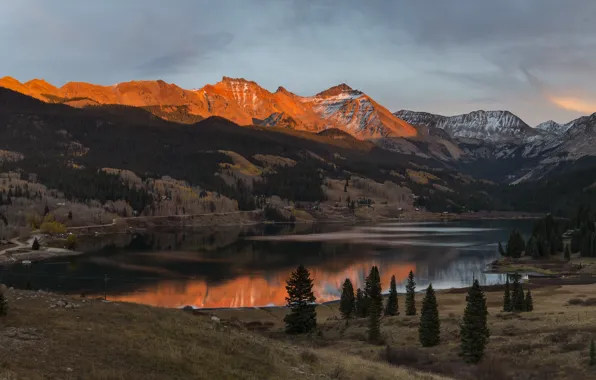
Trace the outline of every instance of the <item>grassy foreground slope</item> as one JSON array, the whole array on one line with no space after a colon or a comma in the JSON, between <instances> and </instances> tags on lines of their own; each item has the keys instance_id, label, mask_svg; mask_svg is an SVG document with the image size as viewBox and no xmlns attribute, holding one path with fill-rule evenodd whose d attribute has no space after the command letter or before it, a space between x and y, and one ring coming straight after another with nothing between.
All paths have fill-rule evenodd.
<instances>
[{"instance_id":1,"label":"grassy foreground slope","mask_svg":"<svg viewBox=\"0 0 596 380\"><path fill-rule=\"evenodd\" d=\"M461 380L516 380L547 379L551 380L596 379L596 366L589 366L589 348L591 339L596 339L596 285L524 285L525 289L531 288L534 302L534 311L521 313L502 312L503 304L503 286L493 286L485 288L488 310L488 325L491 335L487 346L485 359L478 365L466 365L458 355L460 343L460 327L466 302L466 289L438 291L437 296L441 325L441 342L437 347L425 348L421 347L418 336L419 316L404 316L404 294L399 295L400 316L381 318L381 332L387 346L391 347L391 354L387 355L385 346L373 345L367 342L367 319L354 319L347 325L340 318L337 302L317 307L320 334L313 338L300 336L289 338L293 344L305 347L319 346L346 355L354 355L366 360L383 360L392 364ZM258 327L264 332L283 340L289 339L280 332L283 326L283 317L287 311L283 308L270 309L214 310L213 314L225 320L238 319L248 326ZM423 294L416 294L416 306L419 314Z\"/></svg>"},{"instance_id":2,"label":"grassy foreground slope","mask_svg":"<svg viewBox=\"0 0 596 380\"><path fill-rule=\"evenodd\" d=\"M439 380L444 378L417 372L329 350L308 350L250 333L241 326L232 325L178 310L164 309L132 304L74 299L46 293L9 290L7 294L10 309L8 315L0 320L0 379L86 379L90 380L119 379L297 379L368 379Z\"/></svg>"}]
</instances>

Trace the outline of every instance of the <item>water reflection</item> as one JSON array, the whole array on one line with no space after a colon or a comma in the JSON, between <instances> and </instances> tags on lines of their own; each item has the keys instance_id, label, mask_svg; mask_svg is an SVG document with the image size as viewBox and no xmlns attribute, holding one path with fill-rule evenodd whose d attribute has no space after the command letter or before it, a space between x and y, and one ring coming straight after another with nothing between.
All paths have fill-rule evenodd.
<instances>
[{"instance_id":1,"label":"water reflection","mask_svg":"<svg viewBox=\"0 0 596 380\"><path fill-rule=\"evenodd\" d=\"M404 291L403 283L411 269L416 273L418 288L422 291L431 281L436 289L467 286L477 277L483 285L504 282L503 276L482 274L487 264L496 257L496 242L505 240L513 227L527 232L531 224L527 222L495 221L477 222L462 223L388 224L376 226L321 225L237 227L136 235L121 235L81 241L81 246L90 253L82 256L38 263L28 269L16 264L3 274L3 281L22 287L30 280L33 287L73 294L84 292L89 296L108 294L108 299L137 302L166 307L192 305L199 307L241 307L285 304L285 280L299 263L308 267L314 279L314 291L319 303L338 299L344 278L350 278L356 287L363 287L365 278L372 265L379 266L383 288L387 290L391 276L395 275L399 283L398 290ZM106 288L104 273L110 278Z\"/></svg>"}]
</instances>

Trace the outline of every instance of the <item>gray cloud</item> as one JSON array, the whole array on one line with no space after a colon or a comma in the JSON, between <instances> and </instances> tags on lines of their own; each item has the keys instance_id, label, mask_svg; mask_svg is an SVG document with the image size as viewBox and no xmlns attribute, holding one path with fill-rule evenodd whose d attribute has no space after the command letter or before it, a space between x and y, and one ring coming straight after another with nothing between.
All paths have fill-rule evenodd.
<instances>
[{"instance_id":1,"label":"gray cloud","mask_svg":"<svg viewBox=\"0 0 596 380\"><path fill-rule=\"evenodd\" d=\"M231 33L224 32L209 35L197 36L184 43L184 46L178 48L165 54L160 54L135 68L145 75L155 75L160 76L174 73L178 74L190 70L200 64L202 60L209 59L210 54L220 51L232 42L234 37Z\"/></svg>"},{"instance_id":2,"label":"gray cloud","mask_svg":"<svg viewBox=\"0 0 596 380\"><path fill-rule=\"evenodd\" d=\"M1 0L0 29L3 57L0 61L0 73L24 80L39 76L59 85L72 79L106 84L135 79L164 79L188 88L218 81L224 75L253 79L272 91L279 85L308 96L334 84L345 82L368 93L391 110L410 108L448 114L468 112L478 107L511 109L532 124L551 118L562 122L578 116L579 112L556 105L553 99L560 96L596 98L596 22L596 3L591 0L562 1L558 0L453 0L449 1L373 0L179 0L171 4L158 0L130 0L97 2L26 0Z\"/></svg>"}]
</instances>

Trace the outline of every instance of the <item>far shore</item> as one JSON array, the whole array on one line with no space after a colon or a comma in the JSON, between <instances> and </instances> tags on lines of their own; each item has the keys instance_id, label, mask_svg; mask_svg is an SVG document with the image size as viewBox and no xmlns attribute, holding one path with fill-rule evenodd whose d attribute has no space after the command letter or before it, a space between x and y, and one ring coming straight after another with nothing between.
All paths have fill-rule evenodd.
<instances>
[{"instance_id":1,"label":"far shore","mask_svg":"<svg viewBox=\"0 0 596 380\"><path fill-rule=\"evenodd\" d=\"M540 218L540 214L523 213L502 211L453 214L447 213L435 213L420 211L406 211L391 215L381 215L377 213L361 214L357 213L352 217L329 218L323 213L313 213L313 219L299 219L294 222L275 222L258 220L254 219L255 212L238 212L194 215L182 215L147 217L137 217L114 219L112 223L95 225L69 227L67 231L78 236L94 236L118 234L139 233L169 229L187 229L211 227L235 227L277 224L340 224L375 223L409 221L424 222L429 221L488 220L528 220ZM17 239L10 240L6 246L0 246L0 265L7 265L25 261L39 261L57 257L64 257L84 254L84 252L62 248L43 247L39 250L32 250L31 245L34 238L44 239L53 239L50 235L35 234L24 241Z\"/></svg>"}]
</instances>

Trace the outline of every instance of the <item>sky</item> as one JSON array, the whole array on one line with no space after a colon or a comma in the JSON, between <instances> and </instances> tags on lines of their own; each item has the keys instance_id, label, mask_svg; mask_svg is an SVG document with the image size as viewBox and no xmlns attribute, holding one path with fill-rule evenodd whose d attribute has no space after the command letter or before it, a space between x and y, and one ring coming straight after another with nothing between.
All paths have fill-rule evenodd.
<instances>
[{"instance_id":1,"label":"sky","mask_svg":"<svg viewBox=\"0 0 596 380\"><path fill-rule=\"evenodd\" d=\"M21 81L40 78L59 86L69 81L82 81L106 85L132 80L162 79L188 89L216 83L224 76L249 78L272 92L279 86L307 97L339 83L345 83L366 93L392 111L406 109L452 115L478 110L507 109L533 126L549 119L564 123L579 116L596 112L596 16L596 1L590 0L298 0L123 0L82 1L78 0L0 0L0 76L11 76Z\"/></svg>"}]
</instances>

